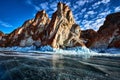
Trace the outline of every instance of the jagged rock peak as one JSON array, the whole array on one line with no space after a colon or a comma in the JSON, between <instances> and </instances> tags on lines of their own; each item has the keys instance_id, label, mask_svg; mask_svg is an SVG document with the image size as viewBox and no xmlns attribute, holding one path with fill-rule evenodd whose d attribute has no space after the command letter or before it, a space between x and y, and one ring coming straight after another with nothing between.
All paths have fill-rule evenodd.
<instances>
[{"instance_id":1,"label":"jagged rock peak","mask_svg":"<svg viewBox=\"0 0 120 80\"><path fill-rule=\"evenodd\" d=\"M54 14L53 12L52 18L51 20L49 19L47 14L46 14L45 10L39 11L37 13L35 17L35 18L32 19L25 22L22 26L15 30L11 33L5 38L7 40L2 40L1 43L2 43L1 46L29 46L34 45L38 47L45 45L49 45L55 48L61 48L70 47L81 46L85 46L83 42L82 42L80 38L81 30L79 26L79 25L76 24L73 16L72 13L71 9L65 4L60 2L57 6L57 9Z\"/></svg>"},{"instance_id":2,"label":"jagged rock peak","mask_svg":"<svg viewBox=\"0 0 120 80\"><path fill-rule=\"evenodd\" d=\"M48 16L45 10L40 10L42 11L38 11L35 17L35 19L40 19L44 17L48 17Z\"/></svg>"},{"instance_id":3,"label":"jagged rock peak","mask_svg":"<svg viewBox=\"0 0 120 80\"><path fill-rule=\"evenodd\" d=\"M64 4L66 3L59 2L57 6L57 11L56 12L58 17L59 15L59 18L63 18L63 17L67 19L69 21L73 22L74 24L75 21L73 17L73 16L72 12L68 5Z\"/></svg>"},{"instance_id":4,"label":"jagged rock peak","mask_svg":"<svg viewBox=\"0 0 120 80\"><path fill-rule=\"evenodd\" d=\"M11 33L9 35L7 38L9 40L5 43L6 45L7 46L29 46L33 45L36 41L40 43L41 39L41 36L40 36L45 29L48 25L50 21L50 18L49 20L48 16L44 10L40 11L38 11L35 17L36 18L34 18L30 20L25 21L25 23L20 27L15 30Z\"/></svg>"},{"instance_id":5,"label":"jagged rock peak","mask_svg":"<svg viewBox=\"0 0 120 80\"><path fill-rule=\"evenodd\" d=\"M38 24L39 24L40 21L42 23L45 24L51 20L49 19L47 14L45 10L41 10L43 11L38 11L35 17L33 25L36 26Z\"/></svg>"},{"instance_id":6,"label":"jagged rock peak","mask_svg":"<svg viewBox=\"0 0 120 80\"><path fill-rule=\"evenodd\" d=\"M57 6L57 10L60 11L67 11L71 9L65 4L61 2L59 2Z\"/></svg>"},{"instance_id":7,"label":"jagged rock peak","mask_svg":"<svg viewBox=\"0 0 120 80\"><path fill-rule=\"evenodd\" d=\"M80 46L84 46L84 45L81 41L79 37L80 37L81 30L79 26L79 25L76 24L73 16L72 13L71 9L65 4L60 2L59 2L57 6L57 9L55 13L53 13L52 18L49 25L48 26L46 30L46 39L44 43L47 44L48 44L55 48L65 47L69 46L67 47Z\"/></svg>"}]
</instances>

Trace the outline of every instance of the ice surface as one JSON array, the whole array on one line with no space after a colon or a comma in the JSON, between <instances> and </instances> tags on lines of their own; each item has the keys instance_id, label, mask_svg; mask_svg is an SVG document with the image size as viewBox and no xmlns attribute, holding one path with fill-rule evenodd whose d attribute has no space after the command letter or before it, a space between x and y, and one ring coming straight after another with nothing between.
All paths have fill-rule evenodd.
<instances>
[{"instance_id":1,"label":"ice surface","mask_svg":"<svg viewBox=\"0 0 120 80\"><path fill-rule=\"evenodd\" d=\"M104 49L104 53L99 53L89 49L85 47L78 47L63 49L55 49L51 47L49 45L47 46L43 46L39 48L35 49L37 48L35 46L27 47L14 47L0 48L0 80L43 80L81 80L79 79L86 80L119 80L120 78L119 73L120 75L120 63L119 65L120 59L120 53L119 55L120 50L118 49L113 48L105 50Z\"/></svg>"}]
</instances>

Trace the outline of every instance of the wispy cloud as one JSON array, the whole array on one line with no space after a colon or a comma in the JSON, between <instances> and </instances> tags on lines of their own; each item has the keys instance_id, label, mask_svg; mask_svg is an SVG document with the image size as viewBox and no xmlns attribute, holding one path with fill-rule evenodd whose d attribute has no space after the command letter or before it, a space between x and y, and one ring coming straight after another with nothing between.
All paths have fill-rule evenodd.
<instances>
[{"instance_id":1,"label":"wispy cloud","mask_svg":"<svg viewBox=\"0 0 120 80\"><path fill-rule=\"evenodd\" d=\"M110 0L103 0L100 2L106 4L110 2Z\"/></svg>"},{"instance_id":2,"label":"wispy cloud","mask_svg":"<svg viewBox=\"0 0 120 80\"><path fill-rule=\"evenodd\" d=\"M99 14L101 16L105 16L109 14L110 14L111 11L108 10L108 11L103 12Z\"/></svg>"},{"instance_id":3,"label":"wispy cloud","mask_svg":"<svg viewBox=\"0 0 120 80\"><path fill-rule=\"evenodd\" d=\"M78 6L83 6L87 1L88 0L80 0L76 1L76 4L80 5Z\"/></svg>"},{"instance_id":4,"label":"wispy cloud","mask_svg":"<svg viewBox=\"0 0 120 80\"><path fill-rule=\"evenodd\" d=\"M57 4L58 3L54 2L50 4L50 8L54 11L58 10L57 9Z\"/></svg>"},{"instance_id":5,"label":"wispy cloud","mask_svg":"<svg viewBox=\"0 0 120 80\"><path fill-rule=\"evenodd\" d=\"M97 31L102 24L103 26L104 20L105 22L105 17L112 12L109 10L107 11L101 12L99 15L98 13L93 11L89 11L84 15L84 19L81 23L82 26L85 26L81 28L84 30L87 29L91 29L91 28ZM93 14L97 14L96 18L94 18L90 20L87 18L91 15L95 15Z\"/></svg>"},{"instance_id":6,"label":"wispy cloud","mask_svg":"<svg viewBox=\"0 0 120 80\"><path fill-rule=\"evenodd\" d=\"M119 6L115 8L115 12L120 12L120 6Z\"/></svg>"},{"instance_id":7,"label":"wispy cloud","mask_svg":"<svg viewBox=\"0 0 120 80\"><path fill-rule=\"evenodd\" d=\"M14 26L10 24L1 20L0 21L0 25L7 28L13 27Z\"/></svg>"},{"instance_id":8,"label":"wispy cloud","mask_svg":"<svg viewBox=\"0 0 120 80\"><path fill-rule=\"evenodd\" d=\"M27 0L26 3L32 6L32 8L33 6L35 10L39 11L40 9L40 7L32 3L32 0Z\"/></svg>"},{"instance_id":9,"label":"wispy cloud","mask_svg":"<svg viewBox=\"0 0 120 80\"><path fill-rule=\"evenodd\" d=\"M85 8L80 11L83 12L84 12L88 9Z\"/></svg>"},{"instance_id":10,"label":"wispy cloud","mask_svg":"<svg viewBox=\"0 0 120 80\"><path fill-rule=\"evenodd\" d=\"M46 10L50 8L48 8L48 4L49 3L45 2L38 5L43 9L47 9Z\"/></svg>"},{"instance_id":11,"label":"wispy cloud","mask_svg":"<svg viewBox=\"0 0 120 80\"><path fill-rule=\"evenodd\" d=\"M103 1L99 1L95 3L92 5L93 9L94 9L98 8L100 4L107 4L111 1L109 0L101 0Z\"/></svg>"},{"instance_id":12,"label":"wispy cloud","mask_svg":"<svg viewBox=\"0 0 120 80\"><path fill-rule=\"evenodd\" d=\"M88 17L87 13L85 16L84 14L84 18L87 19Z\"/></svg>"},{"instance_id":13,"label":"wispy cloud","mask_svg":"<svg viewBox=\"0 0 120 80\"><path fill-rule=\"evenodd\" d=\"M86 20L82 21L82 25L85 26L81 28L84 30L85 29L91 29L91 28L97 31L99 28L103 23L105 19L106 18L101 18L99 19L90 21Z\"/></svg>"},{"instance_id":14,"label":"wispy cloud","mask_svg":"<svg viewBox=\"0 0 120 80\"><path fill-rule=\"evenodd\" d=\"M97 2L92 5L93 9L94 9L98 8L101 3L100 1L98 2Z\"/></svg>"},{"instance_id":15,"label":"wispy cloud","mask_svg":"<svg viewBox=\"0 0 120 80\"><path fill-rule=\"evenodd\" d=\"M96 13L97 12L92 11L88 11L87 13L88 15L92 15Z\"/></svg>"},{"instance_id":16,"label":"wispy cloud","mask_svg":"<svg viewBox=\"0 0 120 80\"><path fill-rule=\"evenodd\" d=\"M111 13L111 10L106 10L108 11L104 11L98 14L96 18L96 19L103 18L104 16L104 18L109 14Z\"/></svg>"},{"instance_id":17,"label":"wispy cloud","mask_svg":"<svg viewBox=\"0 0 120 80\"><path fill-rule=\"evenodd\" d=\"M112 10L108 6L112 5L110 1L111 0L73 0L72 3L67 0L63 1L63 0L62 1L65 3L70 6L70 7L73 12L74 18L75 16L76 23L80 24L81 28L84 29L89 29L91 28L95 30L98 30L101 25L102 25L104 21L106 16L112 12ZM35 10L45 9L47 12L49 16L53 16L51 15L56 11L57 7L58 0L50 1L50 3L46 2L43 1L43 2L35 4L36 3L32 2L36 0L27 0L27 4L28 4L35 8ZM116 12L120 11L120 6L119 6L115 8L114 11ZM86 6L91 5L88 7Z\"/></svg>"}]
</instances>

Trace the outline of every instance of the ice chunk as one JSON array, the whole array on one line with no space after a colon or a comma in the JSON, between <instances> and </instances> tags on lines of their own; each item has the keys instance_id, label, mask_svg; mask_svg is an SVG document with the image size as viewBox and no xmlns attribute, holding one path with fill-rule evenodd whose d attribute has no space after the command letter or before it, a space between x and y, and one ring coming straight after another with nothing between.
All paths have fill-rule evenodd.
<instances>
[{"instance_id":1,"label":"ice chunk","mask_svg":"<svg viewBox=\"0 0 120 80\"><path fill-rule=\"evenodd\" d=\"M51 46L47 45L48 46L41 46L38 50L46 52L44 51L53 51L53 48Z\"/></svg>"}]
</instances>

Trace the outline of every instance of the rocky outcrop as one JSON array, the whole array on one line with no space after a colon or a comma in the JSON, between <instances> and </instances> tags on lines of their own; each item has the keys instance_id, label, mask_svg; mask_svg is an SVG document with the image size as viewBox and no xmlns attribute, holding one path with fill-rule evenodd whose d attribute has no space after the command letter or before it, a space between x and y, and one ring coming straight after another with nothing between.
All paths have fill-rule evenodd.
<instances>
[{"instance_id":1,"label":"rocky outcrop","mask_svg":"<svg viewBox=\"0 0 120 80\"><path fill-rule=\"evenodd\" d=\"M92 29L89 29L81 31L81 37L85 45L88 47L91 45L91 42L94 42L96 36L97 38L98 34L98 33Z\"/></svg>"},{"instance_id":2,"label":"rocky outcrop","mask_svg":"<svg viewBox=\"0 0 120 80\"><path fill-rule=\"evenodd\" d=\"M50 19L49 20L48 16L44 10L40 11L36 14L35 18L30 20L26 21L22 26L15 30L6 37L6 42L5 40L3 44L2 42L3 47L12 46L20 46L24 47L25 46L29 46L34 45L38 47L42 45L49 45L55 48L63 48L68 47L81 46L85 46L81 39L80 38L81 31L80 27L76 24L74 19L72 13L71 9L65 4L60 2L59 4L58 2L57 10L52 16L51 22Z\"/></svg>"},{"instance_id":3,"label":"rocky outcrop","mask_svg":"<svg viewBox=\"0 0 120 80\"><path fill-rule=\"evenodd\" d=\"M116 13L114 13L107 16L105 21L103 25L102 25L98 31L98 36L95 37L93 41L91 41L91 45L88 47L95 48L104 48L113 47L120 48L120 12Z\"/></svg>"},{"instance_id":4,"label":"rocky outcrop","mask_svg":"<svg viewBox=\"0 0 120 80\"><path fill-rule=\"evenodd\" d=\"M57 11L53 14L52 19L46 30L46 38L44 42L44 44L48 44L52 46L53 47L58 48L63 47L61 48L68 47L80 46L84 46L84 45L80 38L81 31L80 27L76 24L72 14L72 12L68 6L62 3L58 3L57 10Z\"/></svg>"},{"instance_id":5,"label":"rocky outcrop","mask_svg":"<svg viewBox=\"0 0 120 80\"><path fill-rule=\"evenodd\" d=\"M105 21L104 23L97 32L91 29L86 30L82 31L81 30L78 24L76 24L71 10L66 4L59 2L57 6L57 10L53 13L51 21L48 16L44 10L40 11L36 14L35 18L30 20L26 21L22 26L15 30L11 33L7 35L6 35L1 32L0 33L0 46L5 47L16 46L20 46L24 47L25 46L29 46L34 45L38 47L45 45L49 45L55 48L62 48L71 47L82 46L86 46L90 48L106 48L113 47L120 48L120 12L111 14L107 16Z\"/></svg>"},{"instance_id":6,"label":"rocky outcrop","mask_svg":"<svg viewBox=\"0 0 120 80\"><path fill-rule=\"evenodd\" d=\"M0 33L0 46L4 46L6 44L2 44L6 42L6 38L7 34L6 36L1 30Z\"/></svg>"},{"instance_id":7,"label":"rocky outcrop","mask_svg":"<svg viewBox=\"0 0 120 80\"><path fill-rule=\"evenodd\" d=\"M23 26L15 30L11 33L8 35L7 40L9 40L5 43L7 47L8 46L24 46L22 47L26 46L30 46L37 43L36 47L37 45L38 47L41 43L41 39L42 35L41 37L42 32L46 29L50 21L50 18L49 20L48 16L44 10L41 11L40 11L36 14L35 18L27 21L22 25Z\"/></svg>"},{"instance_id":8,"label":"rocky outcrop","mask_svg":"<svg viewBox=\"0 0 120 80\"><path fill-rule=\"evenodd\" d=\"M1 30L0 33L0 41L4 35L4 34Z\"/></svg>"}]
</instances>

